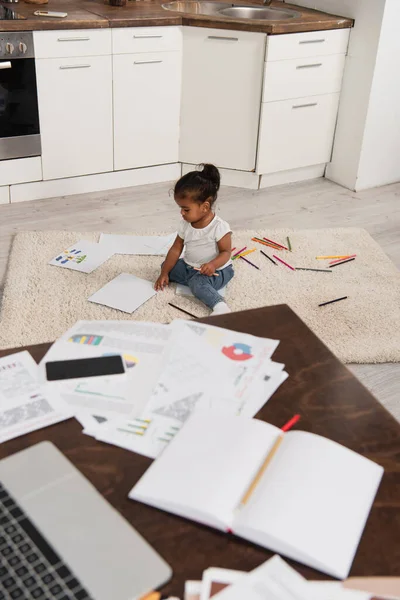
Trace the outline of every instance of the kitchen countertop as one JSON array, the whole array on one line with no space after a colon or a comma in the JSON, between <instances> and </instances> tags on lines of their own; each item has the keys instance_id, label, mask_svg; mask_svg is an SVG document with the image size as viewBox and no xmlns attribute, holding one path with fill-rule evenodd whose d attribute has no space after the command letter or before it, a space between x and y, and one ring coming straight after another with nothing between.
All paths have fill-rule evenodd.
<instances>
[{"instance_id":1,"label":"kitchen countertop","mask_svg":"<svg viewBox=\"0 0 400 600\"><path fill-rule=\"evenodd\" d=\"M353 20L305 8L291 4L283 3L278 0L273 1L271 6L292 8L301 13L299 17L284 21L259 21L179 13L164 10L161 5L164 0L145 0L129 1L125 7L113 7L100 0L50 0L48 4L42 5L27 4L23 2L4 5L27 18L23 20L0 21L0 31L24 31L129 27L180 25L260 32L270 34L279 34L345 28L353 27ZM67 12L68 16L62 19L54 18L36 17L33 13L38 10ZM250 4L239 0L233 0L235 4ZM255 0L252 4L262 4L261 0Z\"/></svg>"}]
</instances>

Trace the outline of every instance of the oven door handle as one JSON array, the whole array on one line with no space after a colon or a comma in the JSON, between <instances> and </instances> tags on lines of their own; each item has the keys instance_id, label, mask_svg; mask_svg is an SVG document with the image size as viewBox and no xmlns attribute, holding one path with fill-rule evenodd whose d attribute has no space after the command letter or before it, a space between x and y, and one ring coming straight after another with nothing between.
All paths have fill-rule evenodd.
<instances>
[{"instance_id":1,"label":"oven door handle","mask_svg":"<svg viewBox=\"0 0 400 600\"><path fill-rule=\"evenodd\" d=\"M12 67L12 65L10 61L6 61L4 62L0 62L0 70L5 69L11 69Z\"/></svg>"}]
</instances>

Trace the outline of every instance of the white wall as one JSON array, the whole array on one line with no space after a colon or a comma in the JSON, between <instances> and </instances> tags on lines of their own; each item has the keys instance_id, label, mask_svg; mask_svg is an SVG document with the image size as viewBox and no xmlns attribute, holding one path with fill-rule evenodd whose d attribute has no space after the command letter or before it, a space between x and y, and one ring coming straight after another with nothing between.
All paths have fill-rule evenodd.
<instances>
[{"instance_id":1,"label":"white wall","mask_svg":"<svg viewBox=\"0 0 400 600\"><path fill-rule=\"evenodd\" d=\"M400 37L397 33L398 25L400 21L400 0L298 0L298 4L308 7L355 19L355 26L351 33L342 90L337 127L331 164L327 166L326 176L331 179L351 189L358 190L389 183L400 179Z\"/></svg>"}]
</instances>

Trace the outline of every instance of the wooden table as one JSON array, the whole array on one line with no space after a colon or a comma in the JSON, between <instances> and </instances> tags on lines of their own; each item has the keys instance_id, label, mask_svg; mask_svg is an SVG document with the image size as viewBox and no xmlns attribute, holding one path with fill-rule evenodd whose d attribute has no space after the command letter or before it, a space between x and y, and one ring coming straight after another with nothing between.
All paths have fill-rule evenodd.
<instances>
[{"instance_id":1,"label":"wooden table","mask_svg":"<svg viewBox=\"0 0 400 600\"><path fill-rule=\"evenodd\" d=\"M399 575L400 561L400 425L286 305L281 305L217 317L204 321L230 329L282 340L273 358L285 364L290 377L257 416L279 427L297 412L301 414L300 428L332 439L381 464L386 470L353 564L351 575ZM128 499L127 494L150 464L150 459L97 441L81 433L81 426L73 419L7 442L0 445L0 459L42 440L50 440L67 456L96 487L155 548L172 565L174 576L162 592L182 596L184 580L199 579L204 569L214 566L250 571L271 556L270 552L229 535L215 531ZM40 360L50 344L27 347L36 360ZM309 578L326 578L317 571L295 564L296 568ZM10 351L0 351L0 356L7 355Z\"/></svg>"}]
</instances>

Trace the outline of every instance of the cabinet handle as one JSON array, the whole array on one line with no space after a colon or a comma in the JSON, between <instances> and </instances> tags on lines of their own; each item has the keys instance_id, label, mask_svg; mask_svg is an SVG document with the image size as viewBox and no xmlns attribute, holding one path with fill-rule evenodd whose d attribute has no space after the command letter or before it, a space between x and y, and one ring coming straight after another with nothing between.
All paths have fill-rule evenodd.
<instances>
[{"instance_id":1,"label":"cabinet handle","mask_svg":"<svg viewBox=\"0 0 400 600\"><path fill-rule=\"evenodd\" d=\"M296 69L301 69L316 68L322 66L322 63L312 63L314 64L300 65L296 66Z\"/></svg>"},{"instance_id":2,"label":"cabinet handle","mask_svg":"<svg viewBox=\"0 0 400 600\"><path fill-rule=\"evenodd\" d=\"M11 61L8 61L0 63L0 70L7 69L11 69L12 67Z\"/></svg>"},{"instance_id":3,"label":"cabinet handle","mask_svg":"<svg viewBox=\"0 0 400 600\"><path fill-rule=\"evenodd\" d=\"M312 103L308 103L299 105L292 105L292 109L297 109L301 108L312 107L317 106L318 103L316 102Z\"/></svg>"},{"instance_id":4,"label":"cabinet handle","mask_svg":"<svg viewBox=\"0 0 400 600\"><path fill-rule=\"evenodd\" d=\"M58 68L62 70L71 69L75 69L90 68L91 65L87 64L80 64L76 65L62 65Z\"/></svg>"},{"instance_id":5,"label":"cabinet handle","mask_svg":"<svg viewBox=\"0 0 400 600\"><path fill-rule=\"evenodd\" d=\"M239 41L239 38L234 37L218 36L208 36L208 39L218 40L233 41Z\"/></svg>"},{"instance_id":6,"label":"cabinet handle","mask_svg":"<svg viewBox=\"0 0 400 600\"><path fill-rule=\"evenodd\" d=\"M70 37L68 38L58 38L58 41L61 42L65 42L74 41L72 42L79 41L90 41L90 38L88 37Z\"/></svg>"},{"instance_id":7,"label":"cabinet handle","mask_svg":"<svg viewBox=\"0 0 400 600\"><path fill-rule=\"evenodd\" d=\"M136 65L149 64L161 63L164 61L160 60L150 60L146 61L134 61L135 66Z\"/></svg>"},{"instance_id":8,"label":"cabinet handle","mask_svg":"<svg viewBox=\"0 0 400 600\"><path fill-rule=\"evenodd\" d=\"M134 35L133 38L136 39L159 39L163 37L162 35Z\"/></svg>"},{"instance_id":9,"label":"cabinet handle","mask_svg":"<svg viewBox=\"0 0 400 600\"><path fill-rule=\"evenodd\" d=\"M326 41L325 38L320 38L322 39L306 40L299 41L299 44L307 44L322 43Z\"/></svg>"}]
</instances>

